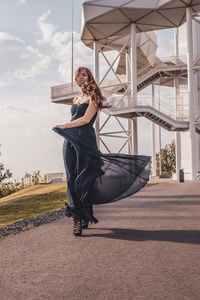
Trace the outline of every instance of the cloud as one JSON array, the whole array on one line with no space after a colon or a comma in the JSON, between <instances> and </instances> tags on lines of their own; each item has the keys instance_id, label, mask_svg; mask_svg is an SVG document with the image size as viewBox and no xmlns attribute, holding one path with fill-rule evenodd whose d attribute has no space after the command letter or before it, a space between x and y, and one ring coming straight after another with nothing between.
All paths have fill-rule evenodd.
<instances>
[{"instance_id":1,"label":"cloud","mask_svg":"<svg viewBox=\"0 0 200 300\"><path fill-rule=\"evenodd\" d=\"M36 42L40 45L48 45L51 50L51 58L57 62L58 66L57 70L63 79L64 80L69 82L71 79L71 44L72 32L66 32L58 31L56 26L48 22L47 19L51 13L50 9L41 16L39 18L37 23L40 30L41 37ZM92 50L86 47L80 40L80 33L74 31L74 70L84 63L84 67L85 66L92 68L92 62L91 58L92 54Z\"/></svg>"},{"instance_id":2,"label":"cloud","mask_svg":"<svg viewBox=\"0 0 200 300\"><path fill-rule=\"evenodd\" d=\"M20 113L18 112L25 114L30 114L31 111L29 109L25 109L24 107L15 106L6 104L2 104L1 106L0 104L0 110L3 111L8 112L12 112L16 113L14 112Z\"/></svg>"},{"instance_id":3,"label":"cloud","mask_svg":"<svg viewBox=\"0 0 200 300\"><path fill-rule=\"evenodd\" d=\"M45 54L40 53L38 49L26 44L25 42L17 37L12 36L6 32L0 32L0 40L1 52L0 56L1 74L1 81L7 84L13 81L17 78L18 79L24 80L28 79L33 78L40 73L49 68L51 64L51 60L49 56Z\"/></svg>"},{"instance_id":4,"label":"cloud","mask_svg":"<svg viewBox=\"0 0 200 300\"><path fill-rule=\"evenodd\" d=\"M18 3L21 4L25 4L26 2L26 0L19 0Z\"/></svg>"},{"instance_id":5,"label":"cloud","mask_svg":"<svg viewBox=\"0 0 200 300\"><path fill-rule=\"evenodd\" d=\"M54 24L48 23L46 21L47 17L51 14L51 10L49 10L41 16L39 17L37 22L40 30L41 31L42 39L37 41L39 43L46 42L50 42L52 38L53 34L57 27L58 26L52 25Z\"/></svg>"},{"instance_id":6,"label":"cloud","mask_svg":"<svg viewBox=\"0 0 200 300\"><path fill-rule=\"evenodd\" d=\"M158 47L156 55L159 57L163 58L165 57L169 57L173 55L174 55L174 41L172 37L172 30L170 29L166 29L164 30L156 31L156 33L158 41Z\"/></svg>"},{"instance_id":7,"label":"cloud","mask_svg":"<svg viewBox=\"0 0 200 300\"><path fill-rule=\"evenodd\" d=\"M0 105L0 136L11 135L17 137L18 135L31 136L32 134L41 135L49 135L53 134L52 128L58 124L63 124L70 121L71 115L69 106L61 106L51 103L44 105L40 105L32 107L23 105L24 106L12 105L4 104Z\"/></svg>"},{"instance_id":8,"label":"cloud","mask_svg":"<svg viewBox=\"0 0 200 300\"><path fill-rule=\"evenodd\" d=\"M34 77L40 73L44 70L48 70L48 66L49 67L51 62L50 57L39 52L38 49L35 49L31 46L26 46L24 49L24 53L21 53L20 56L22 63L24 63L24 67L22 64L22 68L15 71L14 74L16 77L25 80Z\"/></svg>"},{"instance_id":9,"label":"cloud","mask_svg":"<svg viewBox=\"0 0 200 300\"><path fill-rule=\"evenodd\" d=\"M0 80L0 88L3 87L9 86L14 84L12 83L14 82L5 82Z\"/></svg>"},{"instance_id":10,"label":"cloud","mask_svg":"<svg viewBox=\"0 0 200 300\"><path fill-rule=\"evenodd\" d=\"M10 128L15 128L16 124L17 126L21 120L28 120L32 114L31 111L22 107L17 106L13 105L4 104L0 105L0 133L2 130L2 134L4 134L6 129ZM12 124L12 126L9 125Z\"/></svg>"},{"instance_id":11,"label":"cloud","mask_svg":"<svg viewBox=\"0 0 200 300\"><path fill-rule=\"evenodd\" d=\"M0 32L0 42L4 40L8 40L20 42L20 43L25 44L25 42L19 38L12 36L7 32Z\"/></svg>"},{"instance_id":12,"label":"cloud","mask_svg":"<svg viewBox=\"0 0 200 300\"><path fill-rule=\"evenodd\" d=\"M179 45L179 55L182 55L183 56L187 54L187 30L186 23L183 24L183 25L179 27L179 42L180 40Z\"/></svg>"}]
</instances>

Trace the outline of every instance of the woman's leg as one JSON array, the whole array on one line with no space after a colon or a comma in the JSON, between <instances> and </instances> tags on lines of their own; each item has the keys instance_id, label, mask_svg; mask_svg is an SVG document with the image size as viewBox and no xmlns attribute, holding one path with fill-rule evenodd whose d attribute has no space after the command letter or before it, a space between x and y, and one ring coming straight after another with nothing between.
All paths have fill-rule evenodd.
<instances>
[{"instance_id":1,"label":"woman's leg","mask_svg":"<svg viewBox=\"0 0 200 300\"><path fill-rule=\"evenodd\" d=\"M76 203L76 199L74 191L74 183L76 176L76 165L77 167L76 161L77 163L76 153L74 148L72 144L66 139L64 140L63 149L63 154L64 164L66 172L67 186L67 191L68 201L69 205L66 205L66 211L68 216L72 216L75 222L75 219L80 218L80 215L78 211Z\"/></svg>"},{"instance_id":2,"label":"woman's leg","mask_svg":"<svg viewBox=\"0 0 200 300\"><path fill-rule=\"evenodd\" d=\"M64 163L66 171L67 185L67 189L68 201L69 205L66 204L66 215L73 218L73 234L76 236L81 236L82 234L82 221L80 217L79 212L77 208L76 199L74 191L74 182L76 178L77 174L76 170L77 162L76 154L75 150L73 146L70 142L65 139L63 146L63 155Z\"/></svg>"},{"instance_id":3,"label":"woman's leg","mask_svg":"<svg viewBox=\"0 0 200 300\"><path fill-rule=\"evenodd\" d=\"M87 175L80 176L80 174L77 174L77 168L85 168L84 167L84 161L85 157L83 153L76 153L76 150L72 144L66 139L65 140L63 146L63 155L67 178L67 191L69 206L66 204L66 216L72 216L75 223L79 219L83 220L84 225L90 221L97 223L98 221L93 215L93 209L91 201L87 197L84 197L84 194L87 190L87 185L89 189L91 179L89 175L91 176L92 168ZM76 165L78 161L79 165ZM77 159L77 155L79 155L78 157Z\"/></svg>"}]
</instances>

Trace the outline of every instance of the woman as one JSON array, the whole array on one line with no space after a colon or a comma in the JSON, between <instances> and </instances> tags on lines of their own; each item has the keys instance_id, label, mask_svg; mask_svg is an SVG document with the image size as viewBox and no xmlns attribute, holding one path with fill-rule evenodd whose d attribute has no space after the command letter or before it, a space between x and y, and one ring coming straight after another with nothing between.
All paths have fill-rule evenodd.
<instances>
[{"instance_id":1,"label":"woman","mask_svg":"<svg viewBox=\"0 0 200 300\"><path fill-rule=\"evenodd\" d=\"M75 73L75 80L82 90L82 95L74 98L71 110L72 117L70 122L63 125L56 125L53 130L65 138L63 146L63 155L67 178L67 186L68 204L65 202L66 210L65 215L73 218L74 223L73 230L74 235L81 235L83 229L88 227L88 222L97 223L98 221L93 214L93 204L101 204L114 202L132 195L143 187L149 179L151 159L151 156L138 155L116 154L117 153L104 154L98 149L96 139L95 131L93 125L99 110L110 106L102 104L105 100L101 93L99 88L96 83L90 70L84 67L80 67Z\"/></svg>"}]
</instances>

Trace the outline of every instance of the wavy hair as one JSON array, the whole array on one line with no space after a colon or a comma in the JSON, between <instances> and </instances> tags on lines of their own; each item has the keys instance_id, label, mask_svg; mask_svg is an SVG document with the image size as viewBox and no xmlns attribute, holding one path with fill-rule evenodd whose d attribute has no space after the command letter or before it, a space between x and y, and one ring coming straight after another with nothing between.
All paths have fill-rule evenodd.
<instances>
[{"instance_id":1,"label":"wavy hair","mask_svg":"<svg viewBox=\"0 0 200 300\"><path fill-rule=\"evenodd\" d=\"M110 105L105 105L102 103L106 101L106 97L102 96L100 89L95 81L95 80L91 72L88 68L84 67L80 67L76 70L75 75L75 81L85 95L90 96L91 100L95 102L100 110L103 108L108 108L112 106ZM87 74L88 78L88 81L87 82L79 81L78 78L79 74L84 70Z\"/></svg>"}]
</instances>

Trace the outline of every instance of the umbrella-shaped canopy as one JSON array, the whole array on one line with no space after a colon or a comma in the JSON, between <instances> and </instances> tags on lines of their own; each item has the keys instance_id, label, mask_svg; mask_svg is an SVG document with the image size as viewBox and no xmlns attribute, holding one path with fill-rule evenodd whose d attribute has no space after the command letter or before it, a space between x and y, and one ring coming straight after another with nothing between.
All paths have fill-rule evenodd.
<instances>
[{"instance_id":1,"label":"umbrella-shaped canopy","mask_svg":"<svg viewBox=\"0 0 200 300\"><path fill-rule=\"evenodd\" d=\"M177 27L184 23L186 20L186 9L188 6L192 8L192 13L197 14L200 10L200 0L122 0L101 0L91 1L91 0L83 3L82 16L82 21L81 40L89 47L93 41L105 39L115 36L123 36L130 33L130 24L135 22L137 32L145 32L155 30Z\"/></svg>"}]
</instances>

